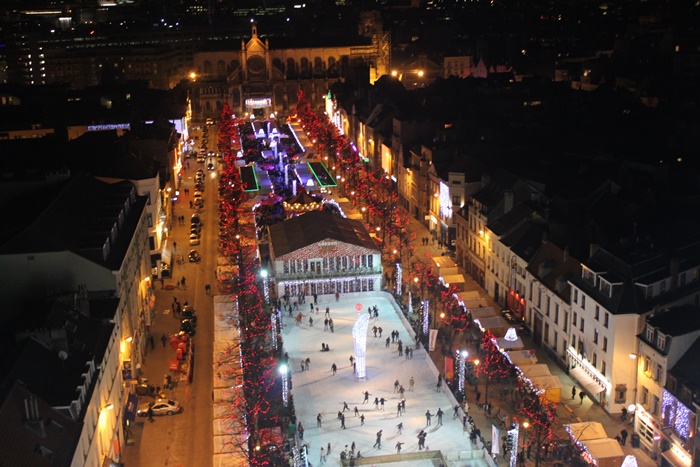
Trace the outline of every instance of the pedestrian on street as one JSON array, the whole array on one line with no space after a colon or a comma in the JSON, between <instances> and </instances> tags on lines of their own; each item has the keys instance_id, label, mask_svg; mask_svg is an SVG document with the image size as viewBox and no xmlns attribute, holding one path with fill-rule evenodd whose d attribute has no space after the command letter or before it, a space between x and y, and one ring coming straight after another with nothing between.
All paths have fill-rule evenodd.
<instances>
[{"instance_id":1,"label":"pedestrian on street","mask_svg":"<svg viewBox=\"0 0 700 467\"><path fill-rule=\"evenodd\" d=\"M388 336L386 339L386 343L385 348L389 348L390 344L390 339Z\"/></svg>"},{"instance_id":2,"label":"pedestrian on street","mask_svg":"<svg viewBox=\"0 0 700 467\"><path fill-rule=\"evenodd\" d=\"M363 404L368 403L368 399L370 395L368 391L366 391L363 393L364 397Z\"/></svg>"},{"instance_id":3,"label":"pedestrian on street","mask_svg":"<svg viewBox=\"0 0 700 467\"><path fill-rule=\"evenodd\" d=\"M401 402L398 402L397 407L397 415L396 415L397 417L401 416L402 411L401 410Z\"/></svg>"},{"instance_id":4,"label":"pedestrian on street","mask_svg":"<svg viewBox=\"0 0 700 467\"><path fill-rule=\"evenodd\" d=\"M320 449L320 457L319 462L321 462L325 463L326 461L325 449L322 446Z\"/></svg>"},{"instance_id":5,"label":"pedestrian on street","mask_svg":"<svg viewBox=\"0 0 700 467\"><path fill-rule=\"evenodd\" d=\"M328 329L328 322L329 322L328 318L325 318L324 321L324 331L327 331Z\"/></svg>"},{"instance_id":6,"label":"pedestrian on street","mask_svg":"<svg viewBox=\"0 0 700 467\"><path fill-rule=\"evenodd\" d=\"M436 385L436 392L441 392L441 381L438 381Z\"/></svg>"},{"instance_id":7,"label":"pedestrian on street","mask_svg":"<svg viewBox=\"0 0 700 467\"><path fill-rule=\"evenodd\" d=\"M439 408L436 414L438 419L438 426L442 425L442 418L444 414L444 412Z\"/></svg>"},{"instance_id":8,"label":"pedestrian on street","mask_svg":"<svg viewBox=\"0 0 700 467\"><path fill-rule=\"evenodd\" d=\"M397 379L394 384L394 393L398 392L398 389L400 384L398 379Z\"/></svg>"},{"instance_id":9,"label":"pedestrian on street","mask_svg":"<svg viewBox=\"0 0 700 467\"><path fill-rule=\"evenodd\" d=\"M621 444L623 447L626 443L626 440L628 436L628 434L627 430L623 428L620 433L621 439Z\"/></svg>"},{"instance_id":10,"label":"pedestrian on street","mask_svg":"<svg viewBox=\"0 0 700 467\"><path fill-rule=\"evenodd\" d=\"M313 294L314 304L317 304L317 294L315 293Z\"/></svg>"},{"instance_id":11,"label":"pedestrian on street","mask_svg":"<svg viewBox=\"0 0 700 467\"><path fill-rule=\"evenodd\" d=\"M301 422L299 422L298 425L298 430L299 438L303 440L304 428Z\"/></svg>"},{"instance_id":12,"label":"pedestrian on street","mask_svg":"<svg viewBox=\"0 0 700 467\"><path fill-rule=\"evenodd\" d=\"M317 418L317 427L322 427L322 414L320 413L318 413Z\"/></svg>"},{"instance_id":13,"label":"pedestrian on street","mask_svg":"<svg viewBox=\"0 0 700 467\"><path fill-rule=\"evenodd\" d=\"M373 329L373 333L375 338L377 337L377 333L378 329L377 326L373 326L372 331Z\"/></svg>"},{"instance_id":14,"label":"pedestrian on street","mask_svg":"<svg viewBox=\"0 0 700 467\"><path fill-rule=\"evenodd\" d=\"M382 398L381 398L379 402L380 402L381 409L383 412L384 408L384 405L386 401L386 399Z\"/></svg>"},{"instance_id":15,"label":"pedestrian on street","mask_svg":"<svg viewBox=\"0 0 700 467\"><path fill-rule=\"evenodd\" d=\"M414 380L413 375L409 381L409 391L413 391L415 381Z\"/></svg>"},{"instance_id":16,"label":"pedestrian on street","mask_svg":"<svg viewBox=\"0 0 700 467\"><path fill-rule=\"evenodd\" d=\"M165 334L163 334L162 333L161 340L163 347L166 347L167 338Z\"/></svg>"},{"instance_id":17,"label":"pedestrian on street","mask_svg":"<svg viewBox=\"0 0 700 467\"><path fill-rule=\"evenodd\" d=\"M364 425L365 417L366 416L362 415L360 416L361 426L363 426Z\"/></svg>"},{"instance_id":18,"label":"pedestrian on street","mask_svg":"<svg viewBox=\"0 0 700 467\"><path fill-rule=\"evenodd\" d=\"M398 433L398 435L401 435L402 434L403 424L402 422L397 425Z\"/></svg>"},{"instance_id":19,"label":"pedestrian on street","mask_svg":"<svg viewBox=\"0 0 700 467\"><path fill-rule=\"evenodd\" d=\"M335 375L337 371L337 367L335 363L333 363L331 367L332 373L334 375Z\"/></svg>"},{"instance_id":20,"label":"pedestrian on street","mask_svg":"<svg viewBox=\"0 0 700 467\"><path fill-rule=\"evenodd\" d=\"M377 397L375 397L374 403L376 411L377 410L379 409L379 398Z\"/></svg>"},{"instance_id":21,"label":"pedestrian on street","mask_svg":"<svg viewBox=\"0 0 700 467\"><path fill-rule=\"evenodd\" d=\"M309 320L309 324L311 328L313 325L313 319L310 315Z\"/></svg>"},{"instance_id":22,"label":"pedestrian on street","mask_svg":"<svg viewBox=\"0 0 700 467\"><path fill-rule=\"evenodd\" d=\"M155 341L153 335L150 335L149 338L149 342L151 346L151 349L154 350L155 348Z\"/></svg>"},{"instance_id":23,"label":"pedestrian on street","mask_svg":"<svg viewBox=\"0 0 700 467\"><path fill-rule=\"evenodd\" d=\"M345 424L345 418L344 414L341 414L341 427L342 429L346 429Z\"/></svg>"},{"instance_id":24,"label":"pedestrian on street","mask_svg":"<svg viewBox=\"0 0 700 467\"><path fill-rule=\"evenodd\" d=\"M433 414L430 413L428 409L425 414L426 418L426 426L430 426L431 424L431 419L433 415Z\"/></svg>"},{"instance_id":25,"label":"pedestrian on street","mask_svg":"<svg viewBox=\"0 0 700 467\"><path fill-rule=\"evenodd\" d=\"M456 419L458 416L458 412L460 407L459 404L455 404L453 414L453 419Z\"/></svg>"},{"instance_id":26,"label":"pedestrian on street","mask_svg":"<svg viewBox=\"0 0 700 467\"><path fill-rule=\"evenodd\" d=\"M328 305L325 310L325 317L326 317L330 318L330 309Z\"/></svg>"},{"instance_id":27,"label":"pedestrian on street","mask_svg":"<svg viewBox=\"0 0 700 467\"><path fill-rule=\"evenodd\" d=\"M173 242L173 251L177 251L177 243L175 242Z\"/></svg>"},{"instance_id":28,"label":"pedestrian on street","mask_svg":"<svg viewBox=\"0 0 700 467\"><path fill-rule=\"evenodd\" d=\"M356 417L359 416L359 411L356 405L354 408L354 412Z\"/></svg>"},{"instance_id":29,"label":"pedestrian on street","mask_svg":"<svg viewBox=\"0 0 700 467\"><path fill-rule=\"evenodd\" d=\"M377 328L379 337L380 339L381 337L383 331L384 330L380 327Z\"/></svg>"},{"instance_id":30,"label":"pedestrian on street","mask_svg":"<svg viewBox=\"0 0 700 467\"><path fill-rule=\"evenodd\" d=\"M333 333L334 333L334 324L332 318L329 318L329 324L330 332Z\"/></svg>"},{"instance_id":31,"label":"pedestrian on street","mask_svg":"<svg viewBox=\"0 0 700 467\"><path fill-rule=\"evenodd\" d=\"M580 402L580 406L581 404L582 406L585 395L585 394L583 390L582 389L579 393Z\"/></svg>"},{"instance_id":32,"label":"pedestrian on street","mask_svg":"<svg viewBox=\"0 0 700 467\"><path fill-rule=\"evenodd\" d=\"M336 292L335 295L335 301L338 302L339 300L339 296L340 296L339 292Z\"/></svg>"},{"instance_id":33,"label":"pedestrian on street","mask_svg":"<svg viewBox=\"0 0 700 467\"><path fill-rule=\"evenodd\" d=\"M405 444L401 442L397 442L396 444L397 454L400 454L401 450L402 443L403 444Z\"/></svg>"},{"instance_id":34,"label":"pedestrian on street","mask_svg":"<svg viewBox=\"0 0 700 467\"><path fill-rule=\"evenodd\" d=\"M154 422L153 414L153 410L151 406L149 406L147 412L148 416L148 420L151 422Z\"/></svg>"},{"instance_id":35,"label":"pedestrian on street","mask_svg":"<svg viewBox=\"0 0 700 467\"><path fill-rule=\"evenodd\" d=\"M574 387L572 387L571 395L571 399L574 400L576 396L577 392L577 389L575 385Z\"/></svg>"},{"instance_id":36,"label":"pedestrian on street","mask_svg":"<svg viewBox=\"0 0 700 467\"><path fill-rule=\"evenodd\" d=\"M305 361L305 369L308 370L310 369L310 358L307 357Z\"/></svg>"},{"instance_id":37,"label":"pedestrian on street","mask_svg":"<svg viewBox=\"0 0 700 467\"><path fill-rule=\"evenodd\" d=\"M331 445L330 441L327 445L327 455L330 455L331 453Z\"/></svg>"}]
</instances>

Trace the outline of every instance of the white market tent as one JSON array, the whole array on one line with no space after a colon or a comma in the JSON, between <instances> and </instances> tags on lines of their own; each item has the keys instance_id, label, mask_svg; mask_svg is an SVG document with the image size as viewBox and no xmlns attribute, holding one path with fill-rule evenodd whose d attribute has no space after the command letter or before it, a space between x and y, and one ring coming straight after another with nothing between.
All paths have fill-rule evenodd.
<instances>
[{"instance_id":1,"label":"white market tent","mask_svg":"<svg viewBox=\"0 0 700 467\"><path fill-rule=\"evenodd\" d=\"M589 453L594 460L597 460L598 467L620 467L623 461L625 456L617 440L608 438L587 441L585 445Z\"/></svg>"},{"instance_id":2,"label":"white market tent","mask_svg":"<svg viewBox=\"0 0 700 467\"><path fill-rule=\"evenodd\" d=\"M432 260L436 267L436 271L439 276L443 276L455 275L459 274L457 264L448 256L439 256L437 257L433 257Z\"/></svg>"},{"instance_id":3,"label":"white market tent","mask_svg":"<svg viewBox=\"0 0 700 467\"><path fill-rule=\"evenodd\" d=\"M446 275L441 276L446 285L454 285L458 291L464 290L466 281L465 277L461 274L452 274Z\"/></svg>"},{"instance_id":4,"label":"white market tent","mask_svg":"<svg viewBox=\"0 0 700 467\"><path fill-rule=\"evenodd\" d=\"M531 364L520 368L524 375L530 379L535 377L542 376L550 376L551 374L548 365L544 364Z\"/></svg>"},{"instance_id":5,"label":"white market tent","mask_svg":"<svg viewBox=\"0 0 700 467\"><path fill-rule=\"evenodd\" d=\"M565 425L573 441L586 441L598 439L609 438L602 424L598 422L582 422L580 423L576 423Z\"/></svg>"},{"instance_id":6,"label":"white market tent","mask_svg":"<svg viewBox=\"0 0 700 467\"><path fill-rule=\"evenodd\" d=\"M559 403L561 399L561 391L562 385L560 379L556 376L549 375L545 376L528 377L535 387L539 390L543 390L545 398L550 401L555 403Z\"/></svg>"},{"instance_id":7,"label":"white market tent","mask_svg":"<svg viewBox=\"0 0 700 467\"><path fill-rule=\"evenodd\" d=\"M525 365L531 365L536 364L538 360L534 349L528 349L530 350L511 351L506 353L512 363L517 366L521 368Z\"/></svg>"},{"instance_id":8,"label":"white market tent","mask_svg":"<svg viewBox=\"0 0 700 467\"><path fill-rule=\"evenodd\" d=\"M499 313L497 313L493 307L480 307L473 309L469 308L469 312L471 313L473 319L479 319L495 317L500 317Z\"/></svg>"}]
</instances>

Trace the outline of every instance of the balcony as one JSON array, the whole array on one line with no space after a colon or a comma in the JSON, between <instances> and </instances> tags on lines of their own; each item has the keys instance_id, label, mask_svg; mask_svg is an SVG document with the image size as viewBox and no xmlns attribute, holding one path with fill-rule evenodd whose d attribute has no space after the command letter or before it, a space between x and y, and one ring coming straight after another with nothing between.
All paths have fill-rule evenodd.
<instances>
[{"instance_id":1,"label":"balcony","mask_svg":"<svg viewBox=\"0 0 700 467\"><path fill-rule=\"evenodd\" d=\"M275 278L279 281L303 280L334 279L352 277L360 277L377 275L381 275L383 271L381 266L376 266L372 268L367 267L363 268L348 268L343 270L325 271L318 273L310 271L302 272L277 273Z\"/></svg>"}]
</instances>

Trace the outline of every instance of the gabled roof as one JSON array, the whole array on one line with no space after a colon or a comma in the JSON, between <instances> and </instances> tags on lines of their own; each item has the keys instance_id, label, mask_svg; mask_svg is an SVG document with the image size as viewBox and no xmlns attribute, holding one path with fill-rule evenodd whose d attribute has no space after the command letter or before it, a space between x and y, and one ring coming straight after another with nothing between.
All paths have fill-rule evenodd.
<instances>
[{"instance_id":1,"label":"gabled roof","mask_svg":"<svg viewBox=\"0 0 700 467\"><path fill-rule=\"evenodd\" d=\"M519 225L509 234L502 238L501 242L506 246L516 255L528 263L530 262L542 244L545 233L543 227L532 222L527 222Z\"/></svg>"},{"instance_id":2,"label":"gabled roof","mask_svg":"<svg viewBox=\"0 0 700 467\"><path fill-rule=\"evenodd\" d=\"M527 268L530 273L549 289L556 293L568 303L570 300L570 287L568 280L575 276L580 274L580 265L578 261L570 256L566 250L549 241L545 241L532 259Z\"/></svg>"},{"instance_id":3,"label":"gabled roof","mask_svg":"<svg viewBox=\"0 0 700 467\"><path fill-rule=\"evenodd\" d=\"M652 317L648 318L647 324L659 330L661 333L671 337L685 335L700 330L700 308L690 304L677 306L663 312L657 313Z\"/></svg>"},{"instance_id":4,"label":"gabled roof","mask_svg":"<svg viewBox=\"0 0 700 467\"><path fill-rule=\"evenodd\" d=\"M697 394L700 390L700 339L697 339L694 343L680 359L669 372L678 382L686 386Z\"/></svg>"},{"instance_id":5,"label":"gabled roof","mask_svg":"<svg viewBox=\"0 0 700 467\"><path fill-rule=\"evenodd\" d=\"M52 407L43 399L35 395L20 383L15 382L0 407L0 418L3 422L0 426L0 455L3 465L12 466L63 466L71 464L81 433L83 424L72 420ZM36 415L27 416L29 406L36 410Z\"/></svg>"},{"instance_id":6,"label":"gabled roof","mask_svg":"<svg viewBox=\"0 0 700 467\"><path fill-rule=\"evenodd\" d=\"M361 221L348 219L326 211L312 211L303 215L295 217L269 227L269 234L271 250L276 258L327 239L331 239L350 244L359 246L379 252L375 244Z\"/></svg>"},{"instance_id":7,"label":"gabled roof","mask_svg":"<svg viewBox=\"0 0 700 467\"><path fill-rule=\"evenodd\" d=\"M504 235L518 225L531 217L534 212L532 208L523 203L519 203L510 210L511 211L505 213L492 222L489 222L488 227L493 233L499 236Z\"/></svg>"},{"instance_id":8,"label":"gabled roof","mask_svg":"<svg viewBox=\"0 0 700 467\"><path fill-rule=\"evenodd\" d=\"M146 204L146 197L136 196L134 185L130 182L123 182L112 184L105 183L87 175L78 175L66 185L43 212L35 213L36 218L28 225L18 225L15 230L4 232L6 236L4 243L0 244L0 255L69 251L112 270L116 270L120 268L127 250L132 240ZM109 238L115 224L117 233L109 243L110 247L106 259L103 255L103 247ZM32 206L21 206L26 210Z\"/></svg>"}]
</instances>

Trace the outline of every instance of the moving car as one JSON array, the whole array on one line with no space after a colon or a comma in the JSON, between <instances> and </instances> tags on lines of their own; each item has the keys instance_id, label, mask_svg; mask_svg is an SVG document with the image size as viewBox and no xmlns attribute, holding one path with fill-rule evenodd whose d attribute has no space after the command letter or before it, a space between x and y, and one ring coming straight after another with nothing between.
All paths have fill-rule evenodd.
<instances>
[{"instance_id":1,"label":"moving car","mask_svg":"<svg viewBox=\"0 0 700 467\"><path fill-rule=\"evenodd\" d=\"M143 417L148 417L148 408L151 408L154 416L159 415L172 415L176 413L179 413L183 410L178 401L166 399L157 399L154 401L140 406L137 412L138 416Z\"/></svg>"},{"instance_id":2,"label":"moving car","mask_svg":"<svg viewBox=\"0 0 700 467\"><path fill-rule=\"evenodd\" d=\"M210 161L207 165L207 169L210 170L214 170L214 164L211 162Z\"/></svg>"},{"instance_id":3,"label":"moving car","mask_svg":"<svg viewBox=\"0 0 700 467\"><path fill-rule=\"evenodd\" d=\"M196 325L191 321L186 319L181 321L180 331L185 333L191 336L194 336L196 332Z\"/></svg>"}]
</instances>

